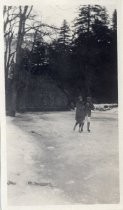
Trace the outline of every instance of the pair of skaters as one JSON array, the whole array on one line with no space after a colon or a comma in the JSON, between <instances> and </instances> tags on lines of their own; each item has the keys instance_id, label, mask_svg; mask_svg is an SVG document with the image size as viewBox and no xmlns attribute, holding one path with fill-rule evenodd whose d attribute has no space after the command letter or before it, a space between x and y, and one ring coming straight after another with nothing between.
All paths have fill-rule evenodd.
<instances>
[{"instance_id":1,"label":"pair of skaters","mask_svg":"<svg viewBox=\"0 0 123 210\"><path fill-rule=\"evenodd\" d=\"M75 118L76 122L74 127L73 130L75 130L77 125L79 124L79 132L82 132L83 131L83 127L86 120L87 122L87 131L90 132L90 122L91 114L91 110L94 110L94 106L92 102L91 97L87 97L86 103L85 101L84 103L82 96L80 96L79 95L78 100L76 104L76 114Z\"/></svg>"}]
</instances>

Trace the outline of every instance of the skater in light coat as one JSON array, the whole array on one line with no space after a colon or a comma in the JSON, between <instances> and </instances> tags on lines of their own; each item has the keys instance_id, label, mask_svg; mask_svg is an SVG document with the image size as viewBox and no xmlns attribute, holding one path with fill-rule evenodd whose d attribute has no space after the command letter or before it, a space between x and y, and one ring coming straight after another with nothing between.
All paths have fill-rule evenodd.
<instances>
[{"instance_id":1,"label":"skater in light coat","mask_svg":"<svg viewBox=\"0 0 123 210\"><path fill-rule=\"evenodd\" d=\"M87 97L86 103L85 106L85 119L87 122L87 131L90 132L90 122L91 114L91 110L94 110L95 109L93 104L92 101L91 97Z\"/></svg>"}]
</instances>

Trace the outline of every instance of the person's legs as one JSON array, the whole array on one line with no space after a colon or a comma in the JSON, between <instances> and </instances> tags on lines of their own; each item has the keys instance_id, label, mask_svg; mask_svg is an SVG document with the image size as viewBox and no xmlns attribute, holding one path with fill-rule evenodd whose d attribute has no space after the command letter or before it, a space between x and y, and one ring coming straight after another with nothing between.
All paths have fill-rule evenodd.
<instances>
[{"instance_id":1,"label":"person's legs","mask_svg":"<svg viewBox=\"0 0 123 210\"><path fill-rule=\"evenodd\" d=\"M89 133L90 131L90 122L87 123L87 129Z\"/></svg>"},{"instance_id":2,"label":"person's legs","mask_svg":"<svg viewBox=\"0 0 123 210\"><path fill-rule=\"evenodd\" d=\"M76 127L78 124L78 122L76 122L73 129L75 132Z\"/></svg>"},{"instance_id":3,"label":"person's legs","mask_svg":"<svg viewBox=\"0 0 123 210\"><path fill-rule=\"evenodd\" d=\"M90 117L87 116L87 131L90 132Z\"/></svg>"},{"instance_id":4,"label":"person's legs","mask_svg":"<svg viewBox=\"0 0 123 210\"><path fill-rule=\"evenodd\" d=\"M84 121L81 123L81 133L83 131Z\"/></svg>"},{"instance_id":5,"label":"person's legs","mask_svg":"<svg viewBox=\"0 0 123 210\"><path fill-rule=\"evenodd\" d=\"M79 123L79 132L83 131L81 130L82 124L83 123Z\"/></svg>"},{"instance_id":6,"label":"person's legs","mask_svg":"<svg viewBox=\"0 0 123 210\"><path fill-rule=\"evenodd\" d=\"M86 121L83 121L82 126L82 132L83 130L84 122Z\"/></svg>"}]
</instances>

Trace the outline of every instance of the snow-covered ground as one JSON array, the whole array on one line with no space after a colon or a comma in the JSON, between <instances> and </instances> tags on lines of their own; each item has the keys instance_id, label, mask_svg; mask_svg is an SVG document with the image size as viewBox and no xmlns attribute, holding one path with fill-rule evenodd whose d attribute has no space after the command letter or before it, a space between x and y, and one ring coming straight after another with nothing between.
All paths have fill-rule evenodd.
<instances>
[{"instance_id":1,"label":"snow-covered ground","mask_svg":"<svg viewBox=\"0 0 123 210\"><path fill-rule=\"evenodd\" d=\"M115 109L102 112L97 110L92 113L91 133L87 133L85 125L83 134L77 131L79 130L73 131L73 126L75 122L75 111L67 112L42 112L18 114L16 118L7 117L7 145L8 179L8 205L20 205L67 204L91 204L98 203L102 204L115 203L119 203L119 186L118 147L118 130L117 109Z\"/></svg>"}]
</instances>

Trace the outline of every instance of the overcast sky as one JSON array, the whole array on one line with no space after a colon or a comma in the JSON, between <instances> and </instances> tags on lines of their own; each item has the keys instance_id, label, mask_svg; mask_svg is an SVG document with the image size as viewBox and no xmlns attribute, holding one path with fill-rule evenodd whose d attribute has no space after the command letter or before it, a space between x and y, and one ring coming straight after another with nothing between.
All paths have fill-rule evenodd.
<instances>
[{"instance_id":1,"label":"overcast sky","mask_svg":"<svg viewBox=\"0 0 123 210\"><path fill-rule=\"evenodd\" d=\"M57 27L61 26L62 23L65 18L71 26L72 22L77 15L79 6L85 4L85 1L83 0L41 0L40 3L34 5L34 9L36 13L40 16L43 22L50 24L56 25ZM105 4L105 1L102 1L104 2L98 0L99 3L98 4L105 6L107 10L111 17L113 10L116 9L116 4L112 1L109 2L113 2L113 4ZM88 5L88 1L86 0L86 1Z\"/></svg>"}]
</instances>

